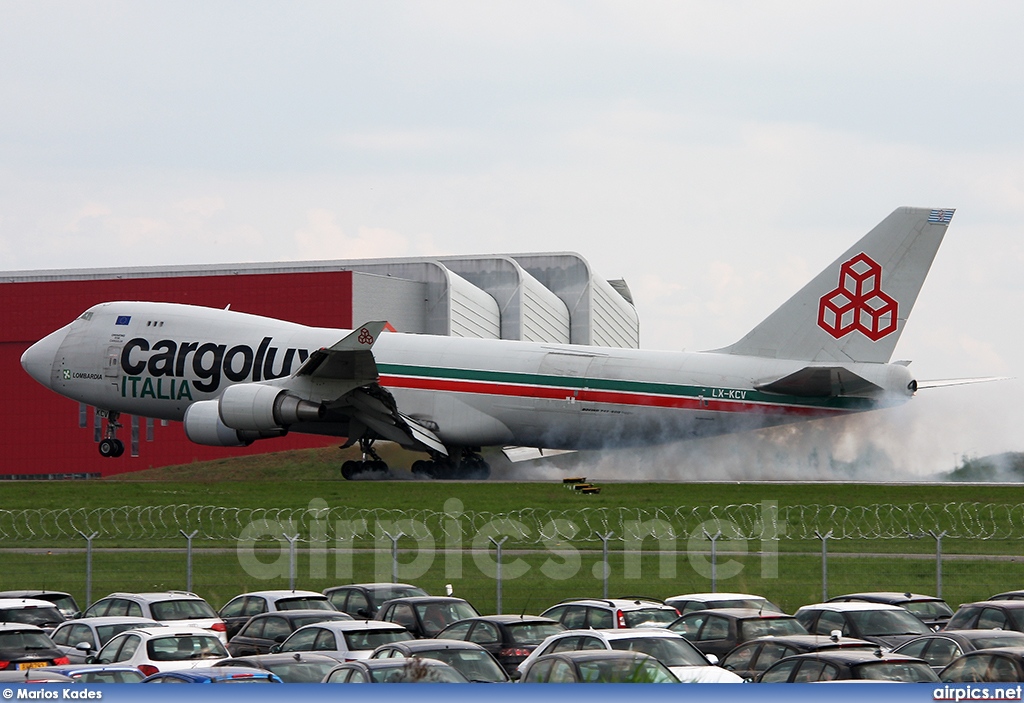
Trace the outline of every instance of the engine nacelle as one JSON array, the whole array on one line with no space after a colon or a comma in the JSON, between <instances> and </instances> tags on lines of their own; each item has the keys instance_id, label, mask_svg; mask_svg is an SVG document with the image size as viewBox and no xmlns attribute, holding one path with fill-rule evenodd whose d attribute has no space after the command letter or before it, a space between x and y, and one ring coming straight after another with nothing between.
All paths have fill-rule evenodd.
<instances>
[{"instance_id":1,"label":"engine nacelle","mask_svg":"<svg viewBox=\"0 0 1024 703\"><path fill-rule=\"evenodd\" d=\"M193 402L186 410L183 422L186 435L191 442L204 445L213 446L235 447L246 446L252 443L256 437L247 436L240 432L225 425L219 416L219 403L215 400Z\"/></svg>"},{"instance_id":2,"label":"engine nacelle","mask_svg":"<svg viewBox=\"0 0 1024 703\"><path fill-rule=\"evenodd\" d=\"M246 432L266 432L284 429L295 423L316 421L323 418L325 410L322 404L310 402L289 394L286 390L276 387L251 383L244 383L227 387L218 400L220 418L227 427Z\"/></svg>"}]
</instances>

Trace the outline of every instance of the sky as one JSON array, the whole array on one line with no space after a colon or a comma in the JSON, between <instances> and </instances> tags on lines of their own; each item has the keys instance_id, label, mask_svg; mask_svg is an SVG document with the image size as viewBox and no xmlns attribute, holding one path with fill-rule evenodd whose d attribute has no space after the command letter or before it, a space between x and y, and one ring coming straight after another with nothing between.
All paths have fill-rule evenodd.
<instances>
[{"instance_id":1,"label":"sky","mask_svg":"<svg viewBox=\"0 0 1024 703\"><path fill-rule=\"evenodd\" d=\"M1024 207L1024 5L1014 2L599 2L456 2L4 2L0 14L0 271L566 250L580 252L604 278L626 278L639 310L643 348L701 350L732 344L896 207L907 205L958 209L896 352L923 379L1020 374L1023 245L1018 235ZM952 467L956 456L1024 449L1018 380L920 393L909 406L839 432L825 430L816 437L841 456L851 433L868 438L853 455L883 436L917 472Z\"/></svg>"}]
</instances>

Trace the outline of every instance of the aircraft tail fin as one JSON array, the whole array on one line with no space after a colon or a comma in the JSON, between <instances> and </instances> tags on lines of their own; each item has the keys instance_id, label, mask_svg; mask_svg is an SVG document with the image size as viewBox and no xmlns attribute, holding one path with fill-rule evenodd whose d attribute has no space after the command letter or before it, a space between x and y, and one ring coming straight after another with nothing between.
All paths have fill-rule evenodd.
<instances>
[{"instance_id":1,"label":"aircraft tail fin","mask_svg":"<svg viewBox=\"0 0 1024 703\"><path fill-rule=\"evenodd\" d=\"M786 302L735 344L716 351L733 354L821 362L868 362L885 363L889 361L955 210L902 207L896 210Z\"/></svg>"}]
</instances>

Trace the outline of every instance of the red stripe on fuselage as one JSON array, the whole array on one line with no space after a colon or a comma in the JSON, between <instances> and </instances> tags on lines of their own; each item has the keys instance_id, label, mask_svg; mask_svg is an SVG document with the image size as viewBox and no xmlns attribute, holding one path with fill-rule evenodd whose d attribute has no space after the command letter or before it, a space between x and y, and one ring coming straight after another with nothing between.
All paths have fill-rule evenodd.
<instances>
[{"instance_id":1,"label":"red stripe on fuselage","mask_svg":"<svg viewBox=\"0 0 1024 703\"><path fill-rule=\"evenodd\" d=\"M570 389L558 387L513 384L406 376L381 375L378 382L383 386L388 387L513 397L524 397L564 401L573 397L578 402L590 402L634 406L670 408L719 412L758 413L815 417L847 414L852 411L836 408L806 407L688 397L587 389Z\"/></svg>"}]
</instances>

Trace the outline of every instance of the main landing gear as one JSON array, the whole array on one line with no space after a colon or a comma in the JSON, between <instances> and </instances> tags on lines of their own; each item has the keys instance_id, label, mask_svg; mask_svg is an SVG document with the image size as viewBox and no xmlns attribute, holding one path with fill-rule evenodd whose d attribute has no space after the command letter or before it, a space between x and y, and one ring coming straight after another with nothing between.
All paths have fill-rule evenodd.
<instances>
[{"instance_id":1,"label":"main landing gear","mask_svg":"<svg viewBox=\"0 0 1024 703\"><path fill-rule=\"evenodd\" d=\"M461 454L455 453L450 457L432 453L431 460L420 460L413 463L411 470L414 475L427 478L447 480L483 480L488 478L490 474L490 467L480 454L466 449Z\"/></svg>"},{"instance_id":2,"label":"main landing gear","mask_svg":"<svg viewBox=\"0 0 1024 703\"><path fill-rule=\"evenodd\" d=\"M101 456L105 457L116 458L121 456L124 452L125 448L123 442L116 438L116 431L122 426L118 421L120 413L114 412L110 412L107 417L107 424L105 436L98 444L98 449Z\"/></svg>"},{"instance_id":3,"label":"main landing gear","mask_svg":"<svg viewBox=\"0 0 1024 703\"><path fill-rule=\"evenodd\" d=\"M347 480L351 480L364 473L373 472L379 472L383 473L389 470L388 466L372 448L374 441L373 439L359 439L360 447L363 457L363 461L346 460L341 467L341 475ZM370 459L366 460L369 455Z\"/></svg>"}]
</instances>

